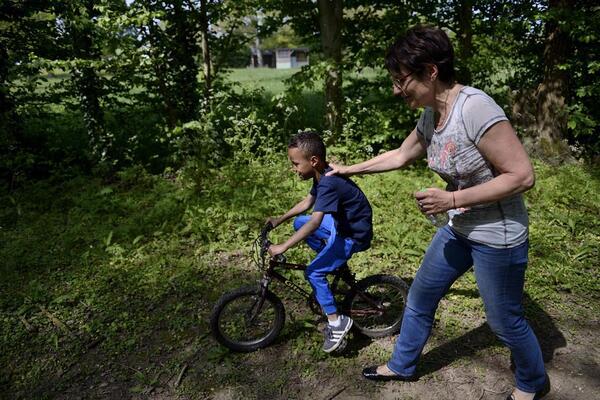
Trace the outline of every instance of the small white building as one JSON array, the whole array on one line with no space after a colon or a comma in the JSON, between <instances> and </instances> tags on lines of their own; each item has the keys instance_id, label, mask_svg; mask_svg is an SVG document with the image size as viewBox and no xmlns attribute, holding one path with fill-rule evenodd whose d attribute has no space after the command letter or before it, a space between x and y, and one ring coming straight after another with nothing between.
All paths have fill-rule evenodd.
<instances>
[{"instance_id":1,"label":"small white building","mask_svg":"<svg viewBox=\"0 0 600 400\"><path fill-rule=\"evenodd\" d=\"M309 48L278 48L275 50L276 68L279 69L284 69L300 67L304 66L309 64Z\"/></svg>"}]
</instances>

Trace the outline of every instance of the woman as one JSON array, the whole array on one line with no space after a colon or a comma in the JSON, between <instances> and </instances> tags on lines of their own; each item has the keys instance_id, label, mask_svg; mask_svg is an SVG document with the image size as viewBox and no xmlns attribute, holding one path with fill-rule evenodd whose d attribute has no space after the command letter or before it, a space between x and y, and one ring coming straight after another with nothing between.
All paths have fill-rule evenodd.
<instances>
[{"instance_id":1,"label":"woman","mask_svg":"<svg viewBox=\"0 0 600 400\"><path fill-rule=\"evenodd\" d=\"M478 287L485 306L487 321L500 340L510 348L515 364L516 386L508 400L529 400L541 397L549 388L538 341L524 318L521 303L528 252L528 217L521 193L534 186L534 173L528 157L501 108L482 91L455 83L454 78L453 49L447 36L440 28L414 27L391 46L386 57L386 65L392 77L394 95L402 97L411 108L425 107L416 127L398 148L361 163L350 166L334 166L330 174L351 175L383 172L403 168L427 153L428 166L447 182L447 190L432 188L414 194L422 213L429 215L448 212L450 221L435 234L410 289L401 329L390 361L385 365L366 368L362 374L370 380L414 380L417 361L430 334L435 312L441 298L446 294L453 282L473 266Z\"/></svg>"}]
</instances>

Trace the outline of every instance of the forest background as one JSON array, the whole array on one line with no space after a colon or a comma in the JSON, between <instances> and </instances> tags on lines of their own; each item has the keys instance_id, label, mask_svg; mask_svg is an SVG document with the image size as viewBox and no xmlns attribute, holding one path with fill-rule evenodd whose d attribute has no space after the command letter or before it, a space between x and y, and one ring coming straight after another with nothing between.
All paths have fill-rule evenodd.
<instances>
[{"instance_id":1,"label":"forest background","mask_svg":"<svg viewBox=\"0 0 600 400\"><path fill-rule=\"evenodd\" d=\"M350 382L338 369L356 377L362 363L384 360L392 342L359 340L347 357L325 358L319 351L320 336L303 308L295 309L282 339L271 350L243 356L222 350L208 335L206 318L213 303L225 290L257 279L248 257L249 245L266 216L281 214L308 190L289 173L284 150L290 134L308 128L323 131L332 159L349 164L398 146L414 126L419 114L392 96L391 81L382 64L386 49L406 28L422 22L444 28L455 46L458 81L487 91L505 110L535 164L538 184L526 196L531 216L531 260L526 291L529 314L550 364L560 348L575 357L555 368L577 371L577 377L564 380L563 388L582 388L582 396L598 394L598 330L600 235L599 131L600 109L600 7L592 0L455 0L451 1L149 0L1 0L0 9L0 398L111 398L163 396L167 398L246 397L302 397L318 390L320 377L331 376L330 383ZM442 183L420 162L404 172L357 179L374 205L376 238L372 250L355 257L353 267L360 276L378 272L395 273L410 282L433 231L413 205L411 192ZM482 366L506 354L482 324L482 308L471 273L462 279L439 313L432 343L435 357L426 357L422 392L414 385L414 399L436 389L439 378L482 359ZM248 68L251 48L309 47L311 65L298 69ZM474 397L490 386L477 385L491 375L499 386L510 383L510 373L498 374L482 368L465 372ZM466 346L461 357L447 350L453 342ZM298 248L290 254L303 262L311 254ZM267 369L267 378L257 375L256 366ZM276 233L276 239L289 234L289 226ZM342 390L363 392L346 384Z\"/></svg>"}]
</instances>

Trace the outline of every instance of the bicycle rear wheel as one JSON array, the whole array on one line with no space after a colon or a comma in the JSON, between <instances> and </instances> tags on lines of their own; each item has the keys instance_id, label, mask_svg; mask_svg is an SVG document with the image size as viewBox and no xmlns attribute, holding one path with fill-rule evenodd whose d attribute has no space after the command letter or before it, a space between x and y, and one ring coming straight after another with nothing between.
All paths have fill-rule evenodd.
<instances>
[{"instance_id":1,"label":"bicycle rear wheel","mask_svg":"<svg viewBox=\"0 0 600 400\"><path fill-rule=\"evenodd\" d=\"M344 308L353 320L355 329L368 337L375 338L387 336L398 332L401 325L404 307L406 303L408 291L408 286L402 279L389 275L373 275L361 280L353 287L344 300Z\"/></svg>"},{"instance_id":2,"label":"bicycle rear wheel","mask_svg":"<svg viewBox=\"0 0 600 400\"><path fill-rule=\"evenodd\" d=\"M225 294L220 298L214 307L210 319L210 325L213 335L218 342L234 351L243 352L250 352L267 346L273 342L283 328L285 320L285 313L283 305L279 298L267 290L264 301L261 303L261 289L257 286L246 286Z\"/></svg>"}]
</instances>

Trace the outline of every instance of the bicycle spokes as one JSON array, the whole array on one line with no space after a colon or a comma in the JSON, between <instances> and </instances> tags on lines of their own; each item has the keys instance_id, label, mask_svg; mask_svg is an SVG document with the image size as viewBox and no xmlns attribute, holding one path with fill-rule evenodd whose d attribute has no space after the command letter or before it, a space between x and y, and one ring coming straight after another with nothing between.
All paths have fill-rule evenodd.
<instances>
[{"instance_id":1,"label":"bicycle spokes","mask_svg":"<svg viewBox=\"0 0 600 400\"><path fill-rule=\"evenodd\" d=\"M240 341L247 341L267 334L271 328L274 315L274 311L270 304L265 302L261 296L249 296L237 299L228 304L219 322L222 331L226 333L230 337Z\"/></svg>"},{"instance_id":2,"label":"bicycle spokes","mask_svg":"<svg viewBox=\"0 0 600 400\"><path fill-rule=\"evenodd\" d=\"M404 297L394 286L381 283L377 285L370 286L357 294L352 302L350 311L351 317L361 325L370 327L371 329L378 328L384 328L392 325L398 320L398 310L402 310L404 306Z\"/></svg>"}]
</instances>

